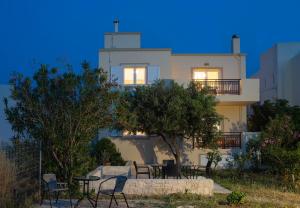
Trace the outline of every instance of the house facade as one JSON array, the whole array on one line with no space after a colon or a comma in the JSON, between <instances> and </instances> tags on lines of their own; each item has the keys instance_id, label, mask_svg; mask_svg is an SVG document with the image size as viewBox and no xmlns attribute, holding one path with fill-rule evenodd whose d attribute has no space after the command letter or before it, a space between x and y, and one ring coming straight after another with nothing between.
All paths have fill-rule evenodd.
<instances>
[{"instance_id":1,"label":"house facade","mask_svg":"<svg viewBox=\"0 0 300 208\"><path fill-rule=\"evenodd\" d=\"M300 76L300 43L278 43L261 55L260 60L260 67L255 77L260 79L260 101L263 102L266 100L287 99L291 105L296 105L300 106L300 89L298 81L298 77Z\"/></svg>"},{"instance_id":2,"label":"house facade","mask_svg":"<svg viewBox=\"0 0 300 208\"><path fill-rule=\"evenodd\" d=\"M111 79L116 81L121 85L141 85L150 84L158 79L173 80L186 86L192 81L200 87L209 86L213 94L215 94L218 101L216 111L225 117L219 128L224 134L220 141L220 148L230 150L234 148L240 148L242 144L242 132L247 131L247 105L259 101L259 79L246 79L246 55L240 52L240 39L236 36L232 36L232 52L227 54L174 54L170 48L141 48L141 34L137 32L118 32L117 25L115 25L115 32L104 33L104 48L100 49L99 54L99 66L108 71ZM168 153L159 150L159 141L154 142L142 136L123 136L119 135L113 139L125 160L136 160L147 163L158 162L166 158ZM194 150L187 153L187 160L195 164L201 163L201 154L200 150Z\"/></svg>"}]
</instances>

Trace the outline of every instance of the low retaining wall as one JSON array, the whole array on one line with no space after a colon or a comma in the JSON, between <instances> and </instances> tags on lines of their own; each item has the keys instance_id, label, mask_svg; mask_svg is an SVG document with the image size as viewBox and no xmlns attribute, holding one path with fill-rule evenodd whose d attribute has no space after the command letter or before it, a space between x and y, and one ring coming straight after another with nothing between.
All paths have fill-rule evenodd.
<instances>
[{"instance_id":1,"label":"low retaining wall","mask_svg":"<svg viewBox=\"0 0 300 208\"><path fill-rule=\"evenodd\" d=\"M197 179L128 179L124 189L124 193L130 195L150 196L157 195L166 195L176 193L191 193L208 196L213 196L213 188L214 184L213 180L202 177L198 177ZM102 185L103 189L110 189L114 187L115 181L113 180ZM100 181L92 182L90 188L98 191L99 184L104 180L98 180Z\"/></svg>"},{"instance_id":2,"label":"low retaining wall","mask_svg":"<svg viewBox=\"0 0 300 208\"><path fill-rule=\"evenodd\" d=\"M131 167L129 166L99 166L99 167L89 173L88 176L98 176L102 178L108 178L112 176L115 176L120 175L125 176L129 178L131 177Z\"/></svg>"}]
</instances>

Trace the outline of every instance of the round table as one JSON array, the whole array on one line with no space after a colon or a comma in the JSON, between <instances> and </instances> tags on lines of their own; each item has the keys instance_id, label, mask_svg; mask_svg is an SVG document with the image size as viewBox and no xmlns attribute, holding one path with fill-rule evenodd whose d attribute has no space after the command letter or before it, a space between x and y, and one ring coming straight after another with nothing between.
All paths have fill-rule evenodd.
<instances>
[{"instance_id":1,"label":"round table","mask_svg":"<svg viewBox=\"0 0 300 208\"><path fill-rule=\"evenodd\" d=\"M90 197L89 188L89 186L90 182L95 181L101 180L100 179L100 177L96 176L77 176L79 177L74 177L74 180L83 182L83 187L82 196L77 202L75 206L76 207L78 207L79 203L85 198L87 198L91 205L95 208L95 201L94 199Z\"/></svg>"}]
</instances>

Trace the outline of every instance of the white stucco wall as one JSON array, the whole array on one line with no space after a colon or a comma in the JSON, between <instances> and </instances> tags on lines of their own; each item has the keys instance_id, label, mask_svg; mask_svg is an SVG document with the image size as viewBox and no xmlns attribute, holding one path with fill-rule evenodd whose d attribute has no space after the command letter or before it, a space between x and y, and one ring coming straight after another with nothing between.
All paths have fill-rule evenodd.
<instances>
[{"instance_id":1,"label":"white stucco wall","mask_svg":"<svg viewBox=\"0 0 300 208\"><path fill-rule=\"evenodd\" d=\"M3 101L5 97L9 97L10 95L10 86L8 85L0 85L0 143L3 142L9 141L9 140L13 135L10 124L9 123L6 119L6 117L4 111L5 108L4 101Z\"/></svg>"},{"instance_id":2,"label":"white stucco wall","mask_svg":"<svg viewBox=\"0 0 300 208\"><path fill-rule=\"evenodd\" d=\"M260 92L261 102L268 100L281 99L285 99L289 101L291 105L300 105L299 96L300 91L298 86L300 51L300 43L295 43L279 43L275 45L266 52L261 55L260 69L256 76L256 77L260 78L261 88Z\"/></svg>"},{"instance_id":3,"label":"white stucco wall","mask_svg":"<svg viewBox=\"0 0 300 208\"><path fill-rule=\"evenodd\" d=\"M115 33L105 33L104 38L104 47L107 48L140 48L141 44L140 43L140 33L134 32L136 33L125 32L121 32Z\"/></svg>"},{"instance_id":4,"label":"white stucco wall","mask_svg":"<svg viewBox=\"0 0 300 208\"><path fill-rule=\"evenodd\" d=\"M273 100L277 98L277 88L278 84L277 77L277 46L275 45L266 52L261 55L260 60L260 70L257 75L258 78L260 78L260 101L263 102L266 100Z\"/></svg>"}]
</instances>

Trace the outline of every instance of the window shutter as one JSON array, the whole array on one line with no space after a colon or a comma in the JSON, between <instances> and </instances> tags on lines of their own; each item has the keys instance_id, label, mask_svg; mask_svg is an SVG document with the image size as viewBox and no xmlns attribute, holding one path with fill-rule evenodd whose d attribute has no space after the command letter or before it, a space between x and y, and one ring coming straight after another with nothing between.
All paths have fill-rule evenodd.
<instances>
[{"instance_id":1,"label":"window shutter","mask_svg":"<svg viewBox=\"0 0 300 208\"><path fill-rule=\"evenodd\" d=\"M119 83L117 84L122 85L123 83L123 67L119 66L113 66L115 67L111 67L111 75L110 77L111 81L116 81L116 83Z\"/></svg>"},{"instance_id":2,"label":"window shutter","mask_svg":"<svg viewBox=\"0 0 300 208\"><path fill-rule=\"evenodd\" d=\"M160 79L160 67L158 66L148 66L147 69L147 84L153 84L156 80Z\"/></svg>"}]
</instances>

